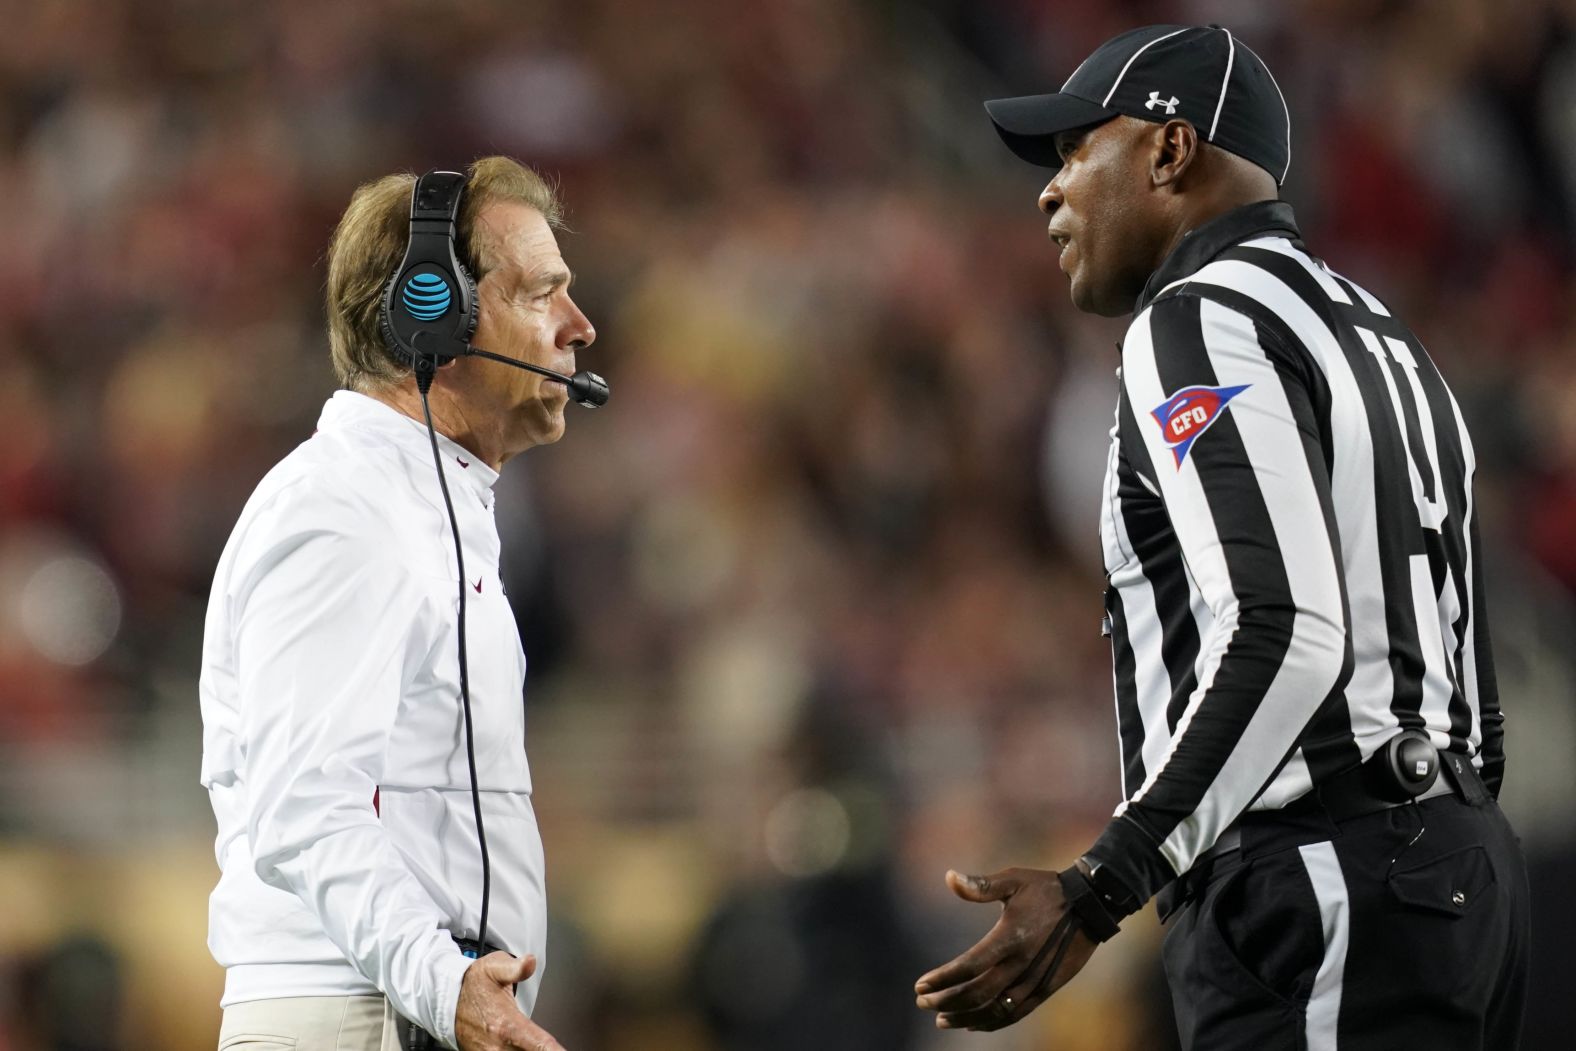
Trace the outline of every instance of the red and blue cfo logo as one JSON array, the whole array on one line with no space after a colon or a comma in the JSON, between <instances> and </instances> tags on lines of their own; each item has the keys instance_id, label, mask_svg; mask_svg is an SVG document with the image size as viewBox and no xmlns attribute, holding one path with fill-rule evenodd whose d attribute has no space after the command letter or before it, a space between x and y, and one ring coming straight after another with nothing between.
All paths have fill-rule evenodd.
<instances>
[{"instance_id":1,"label":"red and blue cfo logo","mask_svg":"<svg viewBox=\"0 0 1576 1051\"><path fill-rule=\"evenodd\" d=\"M1177 391L1164 403L1152 411L1152 415L1160 425L1163 439L1171 449L1179 470L1194 441L1220 418L1231 399L1247 389L1252 384L1219 387L1193 386Z\"/></svg>"}]
</instances>

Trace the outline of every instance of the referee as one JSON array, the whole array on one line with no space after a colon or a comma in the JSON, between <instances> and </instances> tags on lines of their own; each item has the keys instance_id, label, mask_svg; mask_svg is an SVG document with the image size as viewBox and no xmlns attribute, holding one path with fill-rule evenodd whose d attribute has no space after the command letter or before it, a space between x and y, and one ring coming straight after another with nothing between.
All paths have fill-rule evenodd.
<instances>
[{"instance_id":1,"label":"referee","mask_svg":"<svg viewBox=\"0 0 1576 1051\"><path fill-rule=\"evenodd\" d=\"M1528 956L1528 891L1519 843L1496 803L1506 759L1489 639L1473 496L1474 452L1457 403L1415 336L1384 303L1309 254L1278 188L1291 166L1289 110L1265 63L1224 27L1154 26L1123 33L1097 49L1056 93L987 103L1000 136L1019 157L1057 172L1039 198L1078 309L1106 316L1135 314L1124 341L1101 519L1125 799L1099 839L1063 873L1013 868L987 877L947 876L960 898L1003 903L1001 921L971 950L919 979L915 993L943 1028L997 1029L1019 1020L1074 975L1124 918L1154 897L1168 928L1164 952L1184 1048L1221 1049L1515 1049L1519 1038Z\"/></svg>"}]
</instances>

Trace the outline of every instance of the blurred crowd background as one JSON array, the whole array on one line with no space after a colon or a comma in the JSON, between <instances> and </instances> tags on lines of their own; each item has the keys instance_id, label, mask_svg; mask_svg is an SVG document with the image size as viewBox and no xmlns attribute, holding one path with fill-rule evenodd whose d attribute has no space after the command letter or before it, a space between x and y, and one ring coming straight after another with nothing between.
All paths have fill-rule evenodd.
<instances>
[{"instance_id":1,"label":"blurred crowd background","mask_svg":"<svg viewBox=\"0 0 1576 1051\"><path fill-rule=\"evenodd\" d=\"M7 6L0 42L0 367L0 1051L213 1048L222 975L204 946L214 823L198 779L196 678L203 610L215 560L246 496L268 467L308 434L333 386L320 310L325 240L356 185L390 171L459 166L486 152L516 155L560 180L572 231L560 240L600 339L580 360L611 379L610 407L571 415L566 439L511 463L498 486L505 564L531 666L527 725L555 913L540 1018L572 1051L979 1048L1132 1051L1170 1047L1153 910L1135 918L1074 985L1018 1028L992 1037L937 1033L912 1005L912 979L974 941L995 915L947 894L943 871L1064 865L1092 840L1118 799L1109 651L1101 636L1096 509L1122 324L1075 314L1034 204L1046 174L1016 162L993 136L982 99L1052 89L1104 38L1145 22L1224 22L1269 61L1295 120L1289 198L1313 250L1400 309L1452 382L1476 438L1492 619L1511 758L1504 797L1534 869L1538 961L1528 1048L1569 1047L1576 834L1576 2L1313 0L1279 3L993 0L521 0L509 2L46 0Z\"/></svg>"}]
</instances>

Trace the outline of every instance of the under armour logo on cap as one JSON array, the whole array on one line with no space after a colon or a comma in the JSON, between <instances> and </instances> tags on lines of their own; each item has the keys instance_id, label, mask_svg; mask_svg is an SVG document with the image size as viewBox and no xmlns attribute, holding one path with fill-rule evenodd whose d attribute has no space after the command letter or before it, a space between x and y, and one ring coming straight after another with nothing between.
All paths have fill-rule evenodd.
<instances>
[{"instance_id":1,"label":"under armour logo on cap","mask_svg":"<svg viewBox=\"0 0 1576 1051\"><path fill-rule=\"evenodd\" d=\"M1158 106L1164 106L1166 115L1175 115L1180 100L1173 95L1167 100L1159 99L1159 91L1150 91L1148 101L1144 104L1146 109L1153 110Z\"/></svg>"}]
</instances>

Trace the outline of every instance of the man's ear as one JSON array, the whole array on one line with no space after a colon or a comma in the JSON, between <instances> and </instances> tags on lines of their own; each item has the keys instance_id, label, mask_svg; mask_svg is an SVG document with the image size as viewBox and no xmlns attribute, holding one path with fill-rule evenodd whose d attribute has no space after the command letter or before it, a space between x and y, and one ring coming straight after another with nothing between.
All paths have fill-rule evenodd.
<instances>
[{"instance_id":1,"label":"man's ear","mask_svg":"<svg viewBox=\"0 0 1576 1051\"><path fill-rule=\"evenodd\" d=\"M1158 126L1151 168L1152 186L1159 187L1177 184L1198 158L1201 148L1196 129L1188 120L1175 119Z\"/></svg>"}]
</instances>

